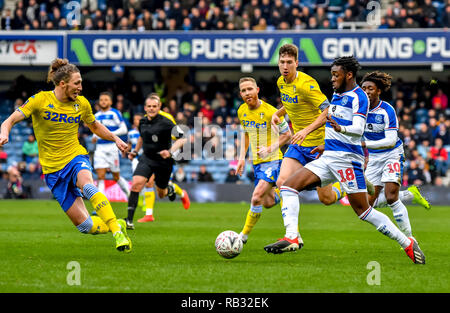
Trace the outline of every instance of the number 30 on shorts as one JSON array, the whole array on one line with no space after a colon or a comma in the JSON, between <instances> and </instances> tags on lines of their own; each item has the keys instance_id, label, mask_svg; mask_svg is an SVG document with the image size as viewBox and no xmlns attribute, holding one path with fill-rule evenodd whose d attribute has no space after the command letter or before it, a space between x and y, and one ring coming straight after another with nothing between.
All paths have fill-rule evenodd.
<instances>
[{"instance_id":1,"label":"number 30 on shorts","mask_svg":"<svg viewBox=\"0 0 450 313\"><path fill-rule=\"evenodd\" d=\"M400 168L400 163L398 162L394 162L396 163L388 163L387 166L389 170L389 173L399 173L401 169Z\"/></svg>"},{"instance_id":2,"label":"number 30 on shorts","mask_svg":"<svg viewBox=\"0 0 450 313\"><path fill-rule=\"evenodd\" d=\"M347 181L351 181L355 179L355 174L353 168L347 168L344 170L345 169L341 169L337 171L339 174L341 178L340 182L343 183Z\"/></svg>"}]
</instances>

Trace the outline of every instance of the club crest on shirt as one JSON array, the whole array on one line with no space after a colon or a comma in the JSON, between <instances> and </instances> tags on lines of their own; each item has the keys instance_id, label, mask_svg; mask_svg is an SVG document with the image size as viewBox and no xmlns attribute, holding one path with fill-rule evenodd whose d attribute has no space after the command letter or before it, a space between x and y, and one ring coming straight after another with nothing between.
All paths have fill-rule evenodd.
<instances>
[{"instance_id":1,"label":"club crest on shirt","mask_svg":"<svg viewBox=\"0 0 450 313\"><path fill-rule=\"evenodd\" d=\"M77 103L76 102L73 106L74 109L77 113L78 111L80 107L81 106Z\"/></svg>"},{"instance_id":2,"label":"club crest on shirt","mask_svg":"<svg viewBox=\"0 0 450 313\"><path fill-rule=\"evenodd\" d=\"M260 114L260 118L263 119L264 117L264 112L261 112Z\"/></svg>"},{"instance_id":3,"label":"club crest on shirt","mask_svg":"<svg viewBox=\"0 0 450 313\"><path fill-rule=\"evenodd\" d=\"M344 105L347 104L348 100L348 97L346 96L345 95L342 99L341 103Z\"/></svg>"},{"instance_id":4,"label":"club crest on shirt","mask_svg":"<svg viewBox=\"0 0 450 313\"><path fill-rule=\"evenodd\" d=\"M383 121L382 115L376 115L375 117L375 121L378 123L382 123Z\"/></svg>"}]
</instances>

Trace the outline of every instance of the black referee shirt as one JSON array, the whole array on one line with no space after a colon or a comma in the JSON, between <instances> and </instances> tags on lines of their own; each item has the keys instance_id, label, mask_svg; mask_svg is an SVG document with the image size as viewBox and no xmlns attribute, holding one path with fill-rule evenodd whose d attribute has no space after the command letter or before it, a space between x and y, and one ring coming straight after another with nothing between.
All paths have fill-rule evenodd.
<instances>
[{"instance_id":1,"label":"black referee shirt","mask_svg":"<svg viewBox=\"0 0 450 313\"><path fill-rule=\"evenodd\" d=\"M148 158L155 161L167 161L159 155L159 151L168 150L172 147L172 134L177 139L182 138L184 134L181 129L168 118L158 113L158 115L150 121L145 115L140 121L138 129L143 141L143 147L144 155Z\"/></svg>"}]
</instances>

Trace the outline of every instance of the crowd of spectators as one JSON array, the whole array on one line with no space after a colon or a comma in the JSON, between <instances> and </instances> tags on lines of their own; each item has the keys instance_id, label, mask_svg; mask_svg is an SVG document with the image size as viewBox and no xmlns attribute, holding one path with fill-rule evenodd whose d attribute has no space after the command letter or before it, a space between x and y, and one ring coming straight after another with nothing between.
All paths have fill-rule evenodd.
<instances>
[{"instance_id":1,"label":"crowd of spectators","mask_svg":"<svg viewBox=\"0 0 450 313\"><path fill-rule=\"evenodd\" d=\"M347 22L364 22L374 7L367 4L373 0L303 0L177 0L173 1L131 0L79 0L80 6L78 11L73 5L73 1L51 0L16 0L13 7L6 6L7 0L0 0L1 20L1 30L126 30L130 31L173 30L187 31L196 30L275 30L332 29L341 28ZM392 1L388 7L382 8L381 17L376 27L383 29L388 28L430 28L450 26L450 0L402 0Z\"/></svg>"}]
</instances>

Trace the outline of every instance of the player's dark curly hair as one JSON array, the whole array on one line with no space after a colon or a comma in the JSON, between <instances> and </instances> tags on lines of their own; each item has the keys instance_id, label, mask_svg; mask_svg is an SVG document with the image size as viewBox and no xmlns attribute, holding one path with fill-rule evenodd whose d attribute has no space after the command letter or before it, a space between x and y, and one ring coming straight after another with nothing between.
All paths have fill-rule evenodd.
<instances>
[{"instance_id":1,"label":"player's dark curly hair","mask_svg":"<svg viewBox=\"0 0 450 313\"><path fill-rule=\"evenodd\" d=\"M379 89L384 92L388 91L390 89L392 80L392 76L389 74L379 71L373 71L375 72L366 73L363 77L361 81L361 86L365 81L369 81L374 83L377 87Z\"/></svg>"},{"instance_id":2,"label":"player's dark curly hair","mask_svg":"<svg viewBox=\"0 0 450 313\"><path fill-rule=\"evenodd\" d=\"M332 66L341 66L345 72L352 72L354 77L356 77L357 72L361 69L361 66L356 58L352 56L345 56L337 58L336 58L332 64Z\"/></svg>"}]
</instances>

